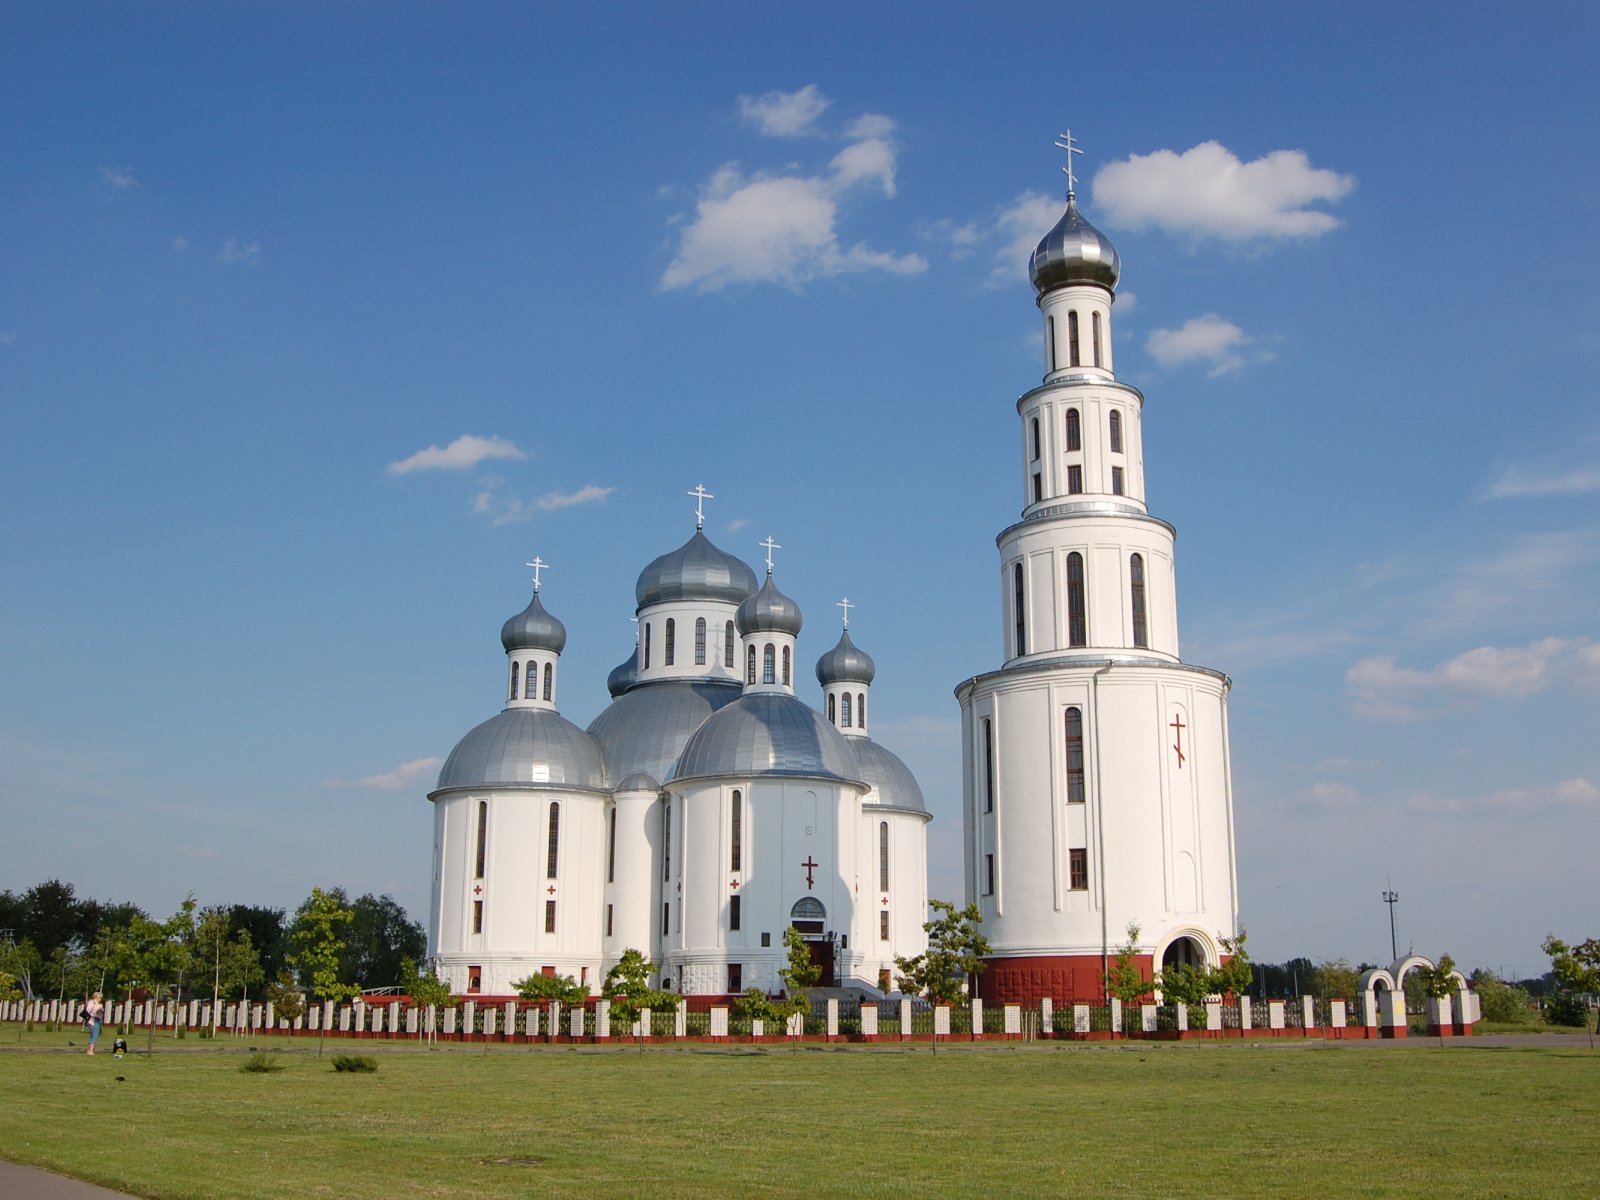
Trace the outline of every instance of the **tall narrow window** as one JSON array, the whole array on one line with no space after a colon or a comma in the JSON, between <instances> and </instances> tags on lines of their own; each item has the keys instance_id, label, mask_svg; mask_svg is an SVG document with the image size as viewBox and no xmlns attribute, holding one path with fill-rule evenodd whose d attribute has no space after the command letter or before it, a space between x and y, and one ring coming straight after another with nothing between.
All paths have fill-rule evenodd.
<instances>
[{"instance_id":1,"label":"tall narrow window","mask_svg":"<svg viewBox=\"0 0 1600 1200\"><path fill-rule=\"evenodd\" d=\"M663 872L663 881L669 881L671 877L671 845L672 829L671 818L672 814L670 801L663 805L662 816Z\"/></svg>"},{"instance_id":2,"label":"tall narrow window","mask_svg":"<svg viewBox=\"0 0 1600 1200\"><path fill-rule=\"evenodd\" d=\"M1013 578L1015 630L1015 654L1020 657L1026 653L1026 627L1024 585L1022 563L1014 563Z\"/></svg>"},{"instance_id":3,"label":"tall narrow window","mask_svg":"<svg viewBox=\"0 0 1600 1200\"><path fill-rule=\"evenodd\" d=\"M661 936L666 937L669 932L670 908L670 902L664 902L662 906Z\"/></svg>"},{"instance_id":4,"label":"tall narrow window","mask_svg":"<svg viewBox=\"0 0 1600 1200\"><path fill-rule=\"evenodd\" d=\"M530 659L525 668L523 698L530 700L537 699L538 683L538 664Z\"/></svg>"},{"instance_id":5,"label":"tall narrow window","mask_svg":"<svg viewBox=\"0 0 1600 1200\"><path fill-rule=\"evenodd\" d=\"M730 869L735 872L740 871L742 862L742 792L736 789L732 792L730 826L731 843L730 850Z\"/></svg>"},{"instance_id":6,"label":"tall narrow window","mask_svg":"<svg viewBox=\"0 0 1600 1200\"><path fill-rule=\"evenodd\" d=\"M1076 804L1085 802L1083 728L1081 710L1076 707L1068 707L1065 716L1065 751L1067 802Z\"/></svg>"},{"instance_id":7,"label":"tall narrow window","mask_svg":"<svg viewBox=\"0 0 1600 1200\"><path fill-rule=\"evenodd\" d=\"M474 878L484 878L486 859L487 810L488 806L486 801L480 801L477 810L478 821L477 822Z\"/></svg>"},{"instance_id":8,"label":"tall narrow window","mask_svg":"<svg viewBox=\"0 0 1600 1200\"><path fill-rule=\"evenodd\" d=\"M695 633L695 665L705 665L707 657L707 623L703 617L696 620Z\"/></svg>"},{"instance_id":9,"label":"tall narrow window","mask_svg":"<svg viewBox=\"0 0 1600 1200\"><path fill-rule=\"evenodd\" d=\"M1080 365L1079 341L1079 328L1078 315L1076 310L1068 313L1068 337L1069 365L1075 367Z\"/></svg>"},{"instance_id":10,"label":"tall narrow window","mask_svg":"<svg viewBox=\"0 0 1600 1200\"><path fill-rule=\"evenodd\" d=\"M548 898L545 903L545 913L544 932L553 935L556 931L556 901Z\"/></svg>"},{"instance_id":11,"label":"tall narrow window","mask_svg":"<svg viewBox=\"0 0 1600 1200\"><path fill-rule=\"evenodd\" d=\"M484 902L481 900L474 900L473 905L472 931L475 935L483 933L483 922Z\"/></svg>"},{"instance_id":12,"label":"tall narrow window","mask_svg":"<svg viewBox=\"0 0 1600 1200\"><path fill-rule=\"evenodd\" d=\"M1079 411L1075 408L1067 409L1066 418L1066 451L1071 452L1080 451L1082 447L1081 440L1081 419Z\"/></svg>"},{"instance_id":13,"label":"tall narrow window","mask_svg":"<svg viewBox=\"0 0 1600 1200\"><path fill-rule=\"evenodd\" d=\"M1069 633L1069 646L1080 647L1087 645L1086 628L1086 605L1083 555L1074 551L1067 558L1067 578Z\"/></svg>"},{"instance_id":14,"label":"tall narrow window","mask_svg":"<svg viewBox=\"0 0 1600 1200\"><path fill-rule=\"evenodd\" d=\"M995 857L993 853L986 853L985 858L985 883L984 894L992 896L995 892Z\"/></svg>"},{"instance_id":15,"label":"tall narrow window","mask_svg":"<svg viewBox=\"0 0 1600 1200\"><path fill-rule=\"evenodd\" d=\"M1112 453L1123 453L1121 416L1118 410L1112 409L1108 416L1109 446Z\"/></svg>"},{"instance_id":16,"label":"tall narrow window","mask_svg":"<svg viewBox=\"0 0 1600 1200\"><path fill-rule=\"evenodd\" d=\"M1053 372L1056 368L1056 328L1054 316L1048 316L1047 321L1047 370Z\"/></svg>"},{"instance_id":17,"label":"tall narrow window","mask_svg":"<svg viewBox=\"0 0 1600 1200\"><path fill-rule=\"evenodd\" d=\"M1148 643L1144 563L1141 555L1135 553L1130 560L1130 591L1134 646L1141 648L1148 648Z\"/></svg>"},{"instance_id":18,"label":"tall narrow window","mask_svg":"<svg viewBox=\"0 0 1600 1200\"><path fill-rule=\"evenodd\" d=\"M776 680L775 655L775 648L773 644L769 643L763 647L763 663L762 680L763 684L774 684Z\"/></svg>"},{"instance_id":19,"label":"tall narrow window","mask_svg":"<svg viewBox=\"0 0 1600 1200\"><path fill-rule=\"evenodd\" d=\"M516 700L518 696L519 665L514 659L510 667L510 677L509 700Z\"/></svg>"},{"instance_id":20,"label":"tall narrow window","mask_svg":"<svg viewBox=\"0 0 1600 1200\"><path fill-rule=\"evenodd\" d=\"M737 895L732 895L729 901L729 931L738 931L741 927L741 898Z\"/></svg>"},{"instance_id":21,"label":"tall narrow window","mask_svg":"<svg viewBox=\"0 0 1600 1200\"><path fill-rule=\"evenodd\" d=\"M1073 464L1068 467L1068 494L1081 494L1083 490L1082 475L1082 467L1077 464Z\"/></svg>"},{"instance_id":22,"label":"tall narrow window","mask_svg":"<svg viewBox=\"0 0 1600 1200\"><path fill-rule=\"evenodd\" d=\"M837 717L836 694L830 693L827 699L827 713L829 724L837 725Z\"/></svg>"},{"instance_id":23,"label":"tall narrow window","mask_svg":"<svg viewBox=\"0 0 1600 1200\"><path fill-rule=\"evenodd\" d=\"M856 712L857 728L866 729L866 699L864 693L857 693L857 707Z\"/></svg>"},{"instance_id":24,"label":"tall narrow window","mask_svg":"<svg viewBox=\"0 0 1600 1200\"><path fill-rule=\"evenodd\" d=\"M547 864L547 879L557 878L560 810L559 802L551 802L548 811Z\"/></svg>"},{"instance_id":25,"label":"tall narrow window","mask_svg":"<svg viewBox=\"0 0 1600 1200\"><path fill-rule=\"evenodd\" d=\"M1040 421L1035 417L1031 422L1031 456L1033 460L1038 460L1041 455Z\"/></svg>"},{"instance_id":26,"label":"tall narrow window","mask_svg":"<svg viewBox=\"0 0 1600 1200\"><path fill-rule=\"evenodd\" d=\"M1097 367L1102 366L1101 345L1101 315L1096 311L1092 316L1092 345L1093 365Z\"/></svg>"},{"instance_id":27,"label":"tall narrow window","mask_svg":"<svg viewBox=\"0 0 1600 1200\"><path fill-rule=\"evenodd\" d=\"M1086 891L1088 887L1087 850L1082 848L1069 849L1069 889L1075 891Z\"/></svg>"},{"instance_id":28,"label":"tall narrow window","mask_svg":"<svg viewBox=\"0 0 1600 1200\"><path fill-rule=\"evenodd\" d=\"M614 933L614 905L609 903L606 905L606 937L612 937Z\"/></svg>"},{"instance_id":29,"label":"tall narrow window","mask_svg":"<svg viewBox=\"0 0 1600 1200\"><path fill-rule=\"evenodd\" d=\"M890 912L886 909L879 912L880 939L887 941L890 936ZM886 969L881 972L880 979L880 988L885 991L889 990L888 983L889 973Z\"/></svg>"},{"instance_id":30,"label":"tall narrow window","mask_svg":"<svg viewBox=\"0 0 1600 1200\"><path fill-rule=\"evenodd\" d=\"M879 890L886 893L889 889L889 824L885 821L879 824Z\"/></svg>"},{"instance_id":31,"label":"tall narrow window","mask_svg":"<svg viewBox=\"0 0 1600 1200\"><path fill-rule=\"evenodd\" d=\"M791 686L791 657L792 659L791 647L785 645L782 651L782 682L784 686Z\"/></svg>"},{"instance_id":32,"label":"tall narrow window","mask_svg":"<svg viewBox=\"0 0 1600 1200\"><path fill-rule=\"evenodd\" d=\"M665 623L663 665L669 667L675 665L675 622L674 618L668 618Z\"/></svg>"},{"instance_id":33,"label":"tall narrow window","mask_svg":"<svg viewBox=\"0 0 1600 1200\"><path fill-rule=\"evenodd\" d=\"M747 684L753 685L756 681L756 651L755 647L752 643L747 649Z\"/></svg>"},{"instance_id":34,"label":"tall narrow window","mask_svg":"<svg viewBox=\"0 0 1600 1200\"><path fill-rule=\"evenodd\" d=\"M616 844L616 833L617 815L614 805L609 814L607 865L607 882L615 882Z\"/></svg>"},{"instance_id":35,"label":"tall narrow window","mask_svg":"<svg viewBox=\"0 0 1600 1200\"><path fill-rule=\"evenodd\" d=\"M547 662L544 667L543 682L543 699L548 702L553 700L553 664Z\"/></svg>"},{"instance_id":36,"label":"tall narrow window","mask_svg":"<svg viewBox=\"0 0 1600 1200\"><path fill-rule=\"evenodd\" d=\"M841 727L846 728L852 727L852 698L850 693L844 692L841 699L840 720Z\"/></svg>"},{"instance_id":37,"label":"tall narrow window","mask_svg":"<svg viewBox=\"0 0 1600 1200\"><path fill-rule=\"evenodd\" d=\"M651 662L652 632L652 626L647 622L644 629L643 653L642 670L650 670Z\"/></svg>"},{"instance_id":38,"label":"tall narrow window","mask_svg":"<svg viewBox=\"0 0 1600 1200\"><path fill-rule=\"evenodd\" d=\"M735 668L735 646L734 625L733 621L726 621L724 631L724 666L729 669Z\"/></svg>"},{"instance_id":39,"label":"tall narrow window","mask_svg":"<svg viewBox=\"0 0 1600 1200\"><path fill-rule=\"evenodd\" d=\"M1036 471L1032 476L1032 503L1038 503L1043 500L1042 481L1042 474Z\"/></svg>"},{"instance_id":40,"label":"tall narrow window","mask_svg":"<svg viewBox=\"0 0 1600 1200\"><path fill-rule=\"evenodd\" d=\"M992 812L994 808L995 778L993 735L992 734L992 721L986 717L983 722L984 783L984 812Z\"/></svg>"},{"instance_id":41,"label":"tall narrow window","mask_svg":"<svg viewBox=\"0 0 1600 1200\"><path fill-rule=\"evenodd\" d=\"M728 978L727 995L739 995L743 992L742 975L742 963L729 963L728 968Z\"/></svg>"},{"instance_id":42,"label":"tall narrow window","mask_svg":"<svg viewBox=\"0 0 1600 1200\"><path fill-rule=\"evenodd\" d=\"M1124 469L1119 466L1112 466L1112 490L1113 494L1120 495L1124 495Z\"/></svg>"}]
</instances>

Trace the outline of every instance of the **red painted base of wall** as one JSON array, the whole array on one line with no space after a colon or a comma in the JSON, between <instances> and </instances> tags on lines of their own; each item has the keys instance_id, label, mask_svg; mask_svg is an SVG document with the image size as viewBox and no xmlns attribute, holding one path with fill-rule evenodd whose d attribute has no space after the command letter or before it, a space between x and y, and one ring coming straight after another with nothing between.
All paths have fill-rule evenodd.
<instances>
[{"instance_id":1,"label":"red painted base of wall","mask_svg":"<svg viewBox=\"0 0 1600 1200\"><path fill-rule=\"evenodd\" d=\"M1105 963L1098 954L991 958L986 960L987 969L978 976L978 993L986 1005L1011 1004L1034 1006L1044 997L1052 998L1058 1010L1072 1003L1103 1003ZM1151 979L1152 963L1150 956L1141 956L1137 962L1143 978Z\"/></svg>"}]
</instances>

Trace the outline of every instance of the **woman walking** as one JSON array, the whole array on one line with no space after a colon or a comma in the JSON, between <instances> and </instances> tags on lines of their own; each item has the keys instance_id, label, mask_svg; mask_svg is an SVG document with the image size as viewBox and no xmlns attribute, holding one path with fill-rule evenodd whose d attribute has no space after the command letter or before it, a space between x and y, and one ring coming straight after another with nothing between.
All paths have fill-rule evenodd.
<instances>
[{"instance_id":1,"label":"woman walking","mask_svg":"<svg viewBox=\"0 0 1600 1200\"><path fill-rule=\"evenodd\" d=\"M96 1043L102 1031L105 1009L102 993L96 991L85 1007L85 1025L88 1038L88 1047L85 1054L94 1055Z\"/></svg>"}]
</instances>

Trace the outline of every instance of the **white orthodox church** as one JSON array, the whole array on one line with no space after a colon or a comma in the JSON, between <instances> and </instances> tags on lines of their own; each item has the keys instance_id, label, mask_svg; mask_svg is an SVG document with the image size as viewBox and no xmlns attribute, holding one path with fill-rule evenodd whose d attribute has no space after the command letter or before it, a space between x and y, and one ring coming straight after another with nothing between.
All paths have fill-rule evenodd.
<instances>
[{"instance_id":1,"label":"white orthodox church","mask_svg":"<svg viewBox=\"0 0 1600 1200\"><path fill-rule=\"evenodd\" d=\"M538 596L502 629L508 680L505 710L465 735L444 763L435 791L432 949L442 975L463 993L505 994L532 971L569 975L594 987L628 947L661 964L662 983L690 995L727 995L751 986L776 991L788 926L808 938L828 984L889 991L895 958L922 952L927 905L926 810L917 781L867 733L872 660L844 634L816 665L824 712L809 708L795 692L801 613L773 582L769 538L766 581L709 541L699 526L689 542L647 565L637 581L638 648L610 677L612 704L583 731L557 713L558 664L567 634ZM962 713L965 884L994 950L977 986L989 1001L1097 1000L1110 961L1136 922L1144 971L1175 961L1218 964L1238 916L1227 719L1228 676L1179 658L1173 526L1146 510L1141 393L1113 374L1112 311L1121 264L1115 248L1080 215L1071 185L1063 214L1033 253L1029 272L1043 318L1044 379L1018 399L1021 518L998 535L1003 664L955 689Z\"/></svg>"},{"instance_id":2,"label":"white orthodox church","mask_svg":"<svg viewBox=\"0 0 1600 1200\"><path fill-rule=\"evenodd\" d=\"M1004 659L1000 669L968 679L955 690L962 710L965 878L968 898L977 902L994 952L978 982L988 1001L1089 1000L1104 995L1104 970L1136 922L1144 971L1175 961L1217 965L1236 926L1237 898L1227 716L1228 676L1183 662L1179 657L1173 526L1147 511L1142 434L1143 394L1114 375L1112 313L1121 262L1111 242L1080 215L1070 181L1071 137L1065 212L1031 255L1030 275L1043 318L1044 379L1018 399L1021 515L997 536Z\"/></svg>"},{"instance_id":3,"label":"white orthodox church","mask_svg":"<svg viewBox=\"0 0 1600 1200\"><path fill-rule=\"evenodd\" d=\"M699 523L691 540L647 565L636 582L638 645L608 679L613 702L583 731L558 713L557 700L565 627L542 606L537 573L531 603L500 630L507 658L506 708L465 735L443 764L435 791L431 947L441 977L466 994L506 995L533 972L566 975L597 990L608 969L631 947L660 965L661 984L687 995L730 996L752 986L777 992L787 957L783 932L792 925L808 940L825 985L888 991L896 957L917 955L925 946L927 813L920 788L905 764L869 737L869 696L875 665L845 631L815 666L826 717L796 694L801 611L774 583L769 537L766 581L709 541Z\"/></svg>"}]
</instances>

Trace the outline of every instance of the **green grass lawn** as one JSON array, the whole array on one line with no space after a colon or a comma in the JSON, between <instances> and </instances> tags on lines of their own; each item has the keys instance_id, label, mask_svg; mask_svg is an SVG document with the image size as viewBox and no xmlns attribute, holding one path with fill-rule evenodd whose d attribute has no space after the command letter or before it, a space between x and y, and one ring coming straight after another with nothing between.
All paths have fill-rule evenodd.
<instances>
[{"instance_id":1,"label":"green grass lawn","mask_svg":"<svg viewBox=\"0 0 1600 1200\"><path fill-rule=\"evenodd\" d=\"M263 1043L286 1069L274 1074L243 1074L244 1043L157 1040L153 1057L90 1058L58 1048L70 1034L17 1036L0 1028L0 1155L160 1200L244 1197L813 1196L914 1197L1348 1195L1361 1197L1591 1195L1600 1189L1594 1155L1600 1123L1600 1056L1581 1041L1537 1048L1324 1046L1318 1042L1115 1045L1000 1044L930 1047L654 1048L452 1047L432 1052L399 1043L330 1043L330 1051L374 1055L376 1074L336 1074L309 1039Z\"/></svg>"}]
</instances>

